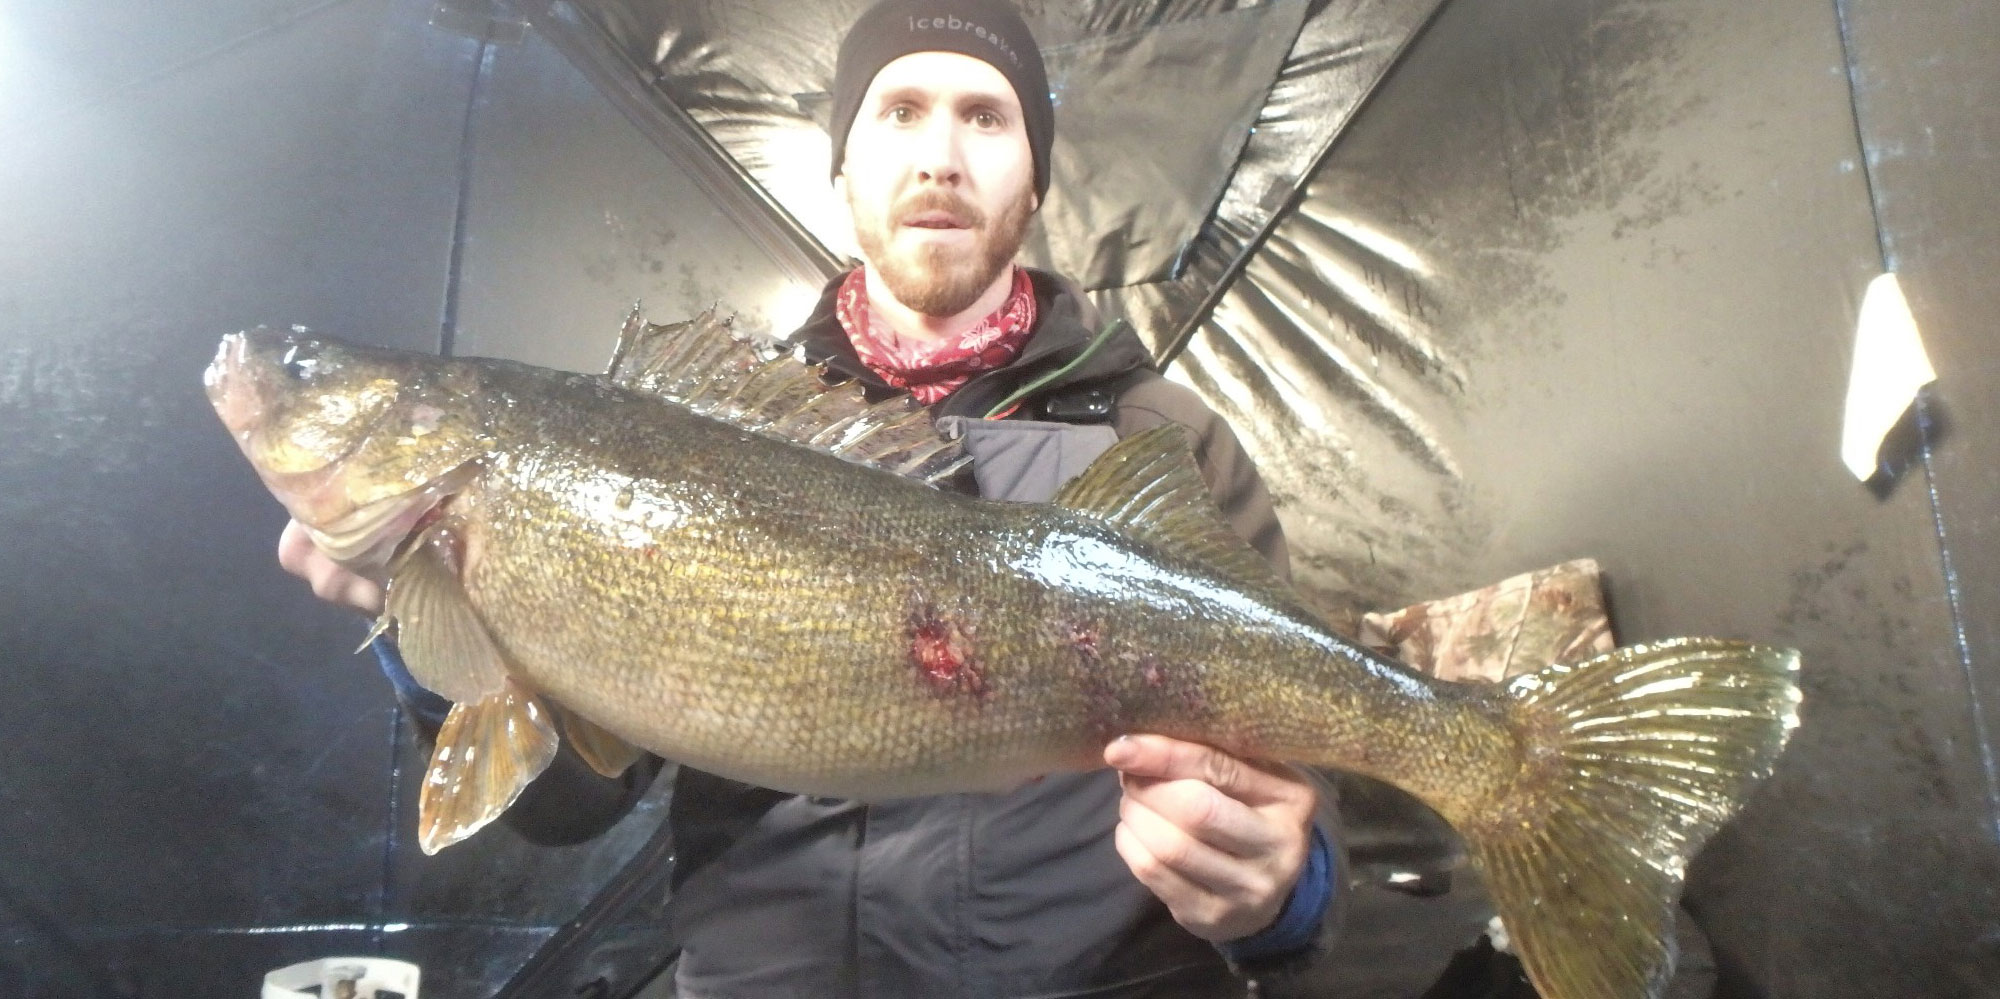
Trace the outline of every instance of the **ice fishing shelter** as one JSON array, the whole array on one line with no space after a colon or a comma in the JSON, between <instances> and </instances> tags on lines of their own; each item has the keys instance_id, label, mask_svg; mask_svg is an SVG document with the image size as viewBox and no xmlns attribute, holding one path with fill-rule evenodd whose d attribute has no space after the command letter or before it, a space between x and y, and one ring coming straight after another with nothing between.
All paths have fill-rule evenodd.
<instances>
[{"instance_id":1,"label":"ice fishing shelter","mask_svg":"<svg viewBox=\"0 0 2000 999\"><path fill-rule=\"evenodd\" d=\"M1988 340L2000 317L1999 7L1942 0L1160 2L1024 3L1048 53L1058 118L1055 183L1031 256L1077 275L1240 431L1279 497L1302 584L1330 609L1391 608L1583 555L1601 563L1620 640L1714 633L1796 644L1805 656L1805 719L1775 778L1693 866L1687 904L1708 936L1721 996L1973 996L2000 992L2000 783L1987 707L2000 697L2000 364ZM535 842L502 825L432 859L411 842L418 754L383 680L350 650L365 626L316 602L271 557L282 518L210 414L197 378L220 333L260 323L303 325L400 346L595 368L632 299L667 318L723 301L753 327L783 333L836 265L844 242L825 182L824 100L835 42L857 1L88 0L0 9L0 651L13 692L0 709L0 996L249 995L265 969L326 953L384 953L424 964L423 997L625 994L672 945L658 934L665 783L589 806L623 818L594 839ZM1879 389L1887 362L1853 363L1865 287L1896 272L1937 379L1853 475L1841 461L1850 383Z\"/></svg>"}]
</instances>

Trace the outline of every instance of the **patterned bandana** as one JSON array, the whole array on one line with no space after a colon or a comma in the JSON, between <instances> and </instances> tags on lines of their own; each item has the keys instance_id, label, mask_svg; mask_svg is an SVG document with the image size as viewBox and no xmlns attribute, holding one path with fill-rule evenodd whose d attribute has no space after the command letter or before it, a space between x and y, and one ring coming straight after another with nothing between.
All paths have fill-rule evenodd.
<instances>
[{"instance_id":1,"label":"patterned bandana","mask_svg":"<svg viewBox=\"0 0 2000 999\"><path fill-rule=\"evenodd\" d=\"M862 363L891 386L908 389L921 404L931 405L943 400L977 373L1003 366L1018 356L1034 327L1036 308L1032 284L1026 270L1016 266L1011 295L1001 307L960 336L934 340L901 337L885 324L873 322L868 305L862 268L856 268L844 281L835 299L837 317Z\"/></svg>"}]
</instances>

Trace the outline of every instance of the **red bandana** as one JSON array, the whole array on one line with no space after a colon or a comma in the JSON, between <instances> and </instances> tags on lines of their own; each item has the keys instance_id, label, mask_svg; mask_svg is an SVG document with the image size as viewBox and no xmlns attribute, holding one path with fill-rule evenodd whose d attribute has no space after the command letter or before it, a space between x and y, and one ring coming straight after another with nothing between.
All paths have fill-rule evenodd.
<instances>
[{"instance_id":1,"label":"red bandana","mask_svg":"<svg viewBox=\"0 0 2000 999\"><path fill-rule=\"evenodd\" d=\"M1032 283L1025 268L1015 267L1012 291L1004 305L959 337L933 340L900 337L892 328L871 321L862 269L857 268L844 280L836 299L836 314L861 362L890 385L909 389L916 399L927 406L942 400L967 382L973 374L1003 366L1017 357L1033 329L1036 313Z\"/></svg>"}]
</instances>

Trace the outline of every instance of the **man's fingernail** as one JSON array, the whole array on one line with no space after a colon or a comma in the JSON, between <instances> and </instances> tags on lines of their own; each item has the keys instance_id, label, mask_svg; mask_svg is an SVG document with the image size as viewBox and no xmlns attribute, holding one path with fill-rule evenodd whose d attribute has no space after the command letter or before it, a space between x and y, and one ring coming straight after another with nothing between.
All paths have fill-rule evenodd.
<instances>
[{"instance_id":1,"label":"man's fingernail","mask_svg":"<svg viewBox=\"0 0 2000 999\"><path fill-rule=\"evenodd\" d=\"M1106 753L1106 759L1113 764L1129 761L1134 752L1132 744L1128 736L1120 735L1107 746Z\"/></svg>"}]
</instances>

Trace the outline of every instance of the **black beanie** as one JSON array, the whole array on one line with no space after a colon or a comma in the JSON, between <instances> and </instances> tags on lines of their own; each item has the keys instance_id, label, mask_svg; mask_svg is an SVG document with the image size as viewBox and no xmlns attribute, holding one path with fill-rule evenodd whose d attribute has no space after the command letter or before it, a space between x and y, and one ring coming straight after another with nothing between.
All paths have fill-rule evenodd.
<instances>
[{"instance_id":1,"label":"black beanie","mask_svg":"<svg viewBox=\"0 0 2000 999\"><path fill-rule=\"evenodd\" d=\"M1034 167L1035 190L1038 200L1045 199L1049 180L1049 158L1053 135L1053 112L1042 54L1023 20L1006 0L884 0L862 14L844 38L837 57L830 126L832 142L831 176L841 173L846 139L869 85L884 65L914 52L943 51L965 54L992 65L1011 83L1021 105Z\"/></svg>"}]
</instances>

